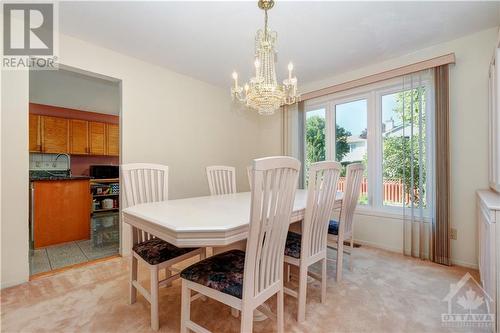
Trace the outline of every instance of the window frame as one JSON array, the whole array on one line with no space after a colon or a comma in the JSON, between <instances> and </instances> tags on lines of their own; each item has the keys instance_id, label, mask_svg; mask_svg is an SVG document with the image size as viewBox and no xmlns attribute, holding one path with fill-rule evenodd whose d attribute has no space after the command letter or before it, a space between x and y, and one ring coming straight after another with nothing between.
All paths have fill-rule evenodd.
<instances>
[{"instance_id":1,"label":"window frame","mask_svg":"<svg viewBox=\"0 0 500 333\"><path fill-rule=\"evenodd\" d=\"M324 96L311 100L305 101L304 108L304 124L307 112L325 108L325 144L326 150L325 155L327 159L335 160L335 141L336 105L362 100L367 100L367 159L368 203L364 205L358 205L357 212L361 214L391 217L392 218L399 217L404 214L404 207L384 205L383 200L383 149L382 126L382 96L408 90L409 90L400 77ZM433 109L430 104L432 99L432 78L426 76L421 78L420 85L424 86L431 98L426 98L426 108L427 112L426 123L426 146L427 176L429 180L426 184L426 196L434 196L432 185L434 175L433 164L435 159L433 146L434 138ZM429 219L432 212L430 207L423 208L424 220ZM304 159L306 155L306 145L304 145Z\"/></svg>"}]
</instances>

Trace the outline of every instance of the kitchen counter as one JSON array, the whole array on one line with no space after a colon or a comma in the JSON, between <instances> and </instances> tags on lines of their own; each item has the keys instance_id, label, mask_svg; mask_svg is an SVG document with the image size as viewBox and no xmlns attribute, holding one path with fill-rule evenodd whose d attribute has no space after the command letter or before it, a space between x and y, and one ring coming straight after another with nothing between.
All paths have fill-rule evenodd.
<instances>
[{"instance_id":1,"label":"kitchen counter","mask_svg":"<svg viewBox=\"0 0 500 333\"><path fill-rule=\"evenodd\" d=\"M88 180L92 179L88 176L32 176L34 177L30 177L30 181L54 181L73 180Z\"/></svg>"}]
</instances>

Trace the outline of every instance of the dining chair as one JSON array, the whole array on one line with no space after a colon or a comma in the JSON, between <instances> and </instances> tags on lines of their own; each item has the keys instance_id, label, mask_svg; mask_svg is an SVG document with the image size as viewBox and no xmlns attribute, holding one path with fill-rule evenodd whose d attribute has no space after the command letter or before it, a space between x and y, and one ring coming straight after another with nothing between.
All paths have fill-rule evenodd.
<instances>
[{"instance_id":1,"label":"dining chair","mask_svg":"<svg viewBox=\"0 0 500 333\"><path fill-rule=\"evenodd\" d=\"M206 333L208 330L190 320L191 290L200 293L241 311L241 332L247 333L252 331L254 309L257 309L272 318L276 316L278 332L282 333L284 329L283 259L286 237L290 221L299 174L300 162L292 157L270 157L253 160L252 185L250 212L250 221L246 248L246 252L233 250L210 257L181 271L182 285L181 332L185 333L189 330ZM260 305L277 293L277 315Z\"/></svg>"},{"instance_id":2,"label":"dining chair","mask_svg":"<svg viewBox=\"0 0 500 333\"><path fill-rule=\"evenodd\" d=\"M135 304L138 290L151 305L151 327L155 330L159 330L159 317L158 308L159 286L169 286L173 280L179 278L179 272L175 273L172 266L187 259L197 256L201 259L205 258L205 250L200 248L179 248L165 241L158 238L147 232L132 226L132 250L129 283L130 281L130 304ZM138 204L164 201L168 200L168 166L142 163L130 163L121 166L125 207L133 206ZM150 290L149 292L138 282L138 261L150 270ZM159 281L159 273L163 268L165 272L165 279Z\"/></svg>"},{"instance_id":3,"label":"dining chair","mask_svg":"<svg viewBox=\"0 0 500 333\"><path fill-rule=\"evenodd\" d=\"M300 234L289 231L287 236L284 261L286 265L292 265L298 267L299 273L299 286L298 291L290 289L285 287L285 293L298 299L297 321L300 323L305 320L307 283L307 279L309 275L321 282L321 301L323 304L326 300L327 266L327 240L329 221L335 202L337 191L337 186L341 171L341 167L340 163L332 161L325 161L311 164L309 171L309 175L307 195L307 201L304 219L302 223L302 230ZM308 267L320 261L322 266L321 277L308 271ZM289 280L289 266L287 266L287 280Z\"/></svg>"},{"instance_id":4,"label":"dining chair","mask_svg":"<svg viewBox=\"0 0 500 333\"><path fill-rule=\"evenodd\" d=\"M206 169L207 177L211 196L227 194L236 193L236 185L235 168L230 166L207 166Z\"/></svg>"},{"instance_id":5,"label":"dining chair","mask_svg":"<svg viewBox=\"0 0 500 333\"><path fill-rule=\"evenodd\" d=\"M350 269L352 269L352 252L354 248L353 233L353 223L354 213L359 199L361 183L363 178L364 171L364 167L362 163L352 163L347 166L346 175L346 182L343 194L343 198L338 221L333 219L329 221L328 232L328 246L337 250L336 271L337 271L336 275L337 281L341 281L342 277L343 257L344 252L349 255L350 255L349 262ZM344 251L344 241L349 239L350 245L350 251Z\"/></svg>"}]
</instances>

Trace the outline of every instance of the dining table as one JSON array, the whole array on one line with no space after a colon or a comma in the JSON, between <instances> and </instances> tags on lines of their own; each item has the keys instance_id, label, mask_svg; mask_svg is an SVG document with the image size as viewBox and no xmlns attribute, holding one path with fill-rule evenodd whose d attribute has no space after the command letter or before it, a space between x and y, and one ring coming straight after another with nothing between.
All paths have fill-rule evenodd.
<instances>
[{"instance_id":1,"label":"dining table","mask_svg":"<svg viewBox=\"0 0 500 333\"><path fill-rule=\"evenodd\" d=\"M221 252L227 248L246 240L249 228L251 197L251 192L242 192L238 193L212 196L195 197L134 205L123 210L123 222L179 247L212 247L217 252ZM290 223L300 222L304 219L307 200L307 189L297 189ZM333 209L340 209L342 201L342 193L338 191Z\"/></svg>"},{"instance_id":2,"label":"dining table","mask_svg":"<svg viewBox=\"0 0 500 333\"><path fill-rule=\"evenodd\" d=\"M195 197L139 204L123 209L123 221L134 228L139 229L178 247L212 247L212 255L232 249L245 250L249 227L251 202L251 192L241 192L239 193L210 196ZM295 195L294 204L290 222L291 225L296 224L304 219L307 202L307 189L297 189ZM334 210L341 209L343 193L338 191L334 205ZM265 320L268 316L255 309L254 318L255 322ZM233 316L237 316L237 311L232 309Z\"/></svg>"}]
</instances>

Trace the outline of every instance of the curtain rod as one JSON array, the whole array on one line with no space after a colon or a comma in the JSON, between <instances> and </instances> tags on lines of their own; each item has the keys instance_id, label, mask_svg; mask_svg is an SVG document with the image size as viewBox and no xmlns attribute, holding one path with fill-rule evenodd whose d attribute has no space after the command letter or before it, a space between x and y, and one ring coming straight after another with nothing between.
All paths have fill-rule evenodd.
<instances>
[{"instance_id":1,"label":"curtain rod","mask_svg":"<svg viewBox=\"0 0 500 333\"><path fill-rule=\"evenodd\" d=\"M306 93L301 96L301 100L304 101L315 98L350 89L374 83L417 72L423 70L432 68L448 64L455 64L455 53L450 53L445 55L440 56L408 65L375 74L370 75L357 79L338 84L317 90Z\"/></svg>"}]
</instances>

